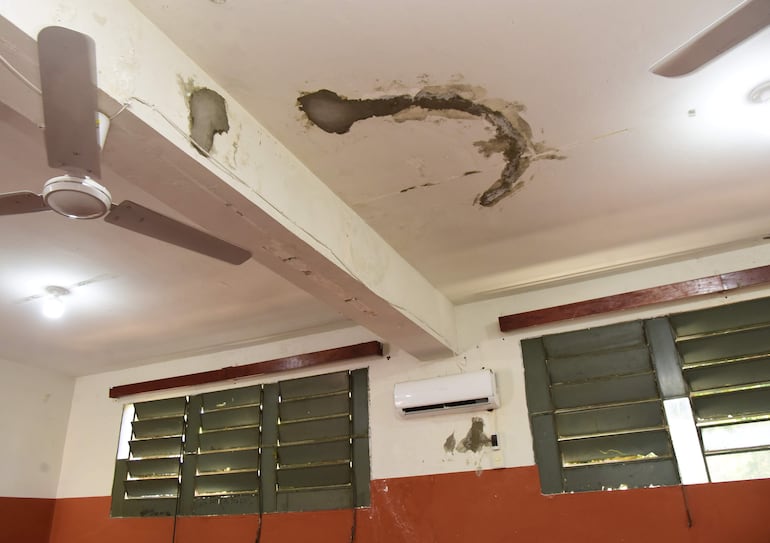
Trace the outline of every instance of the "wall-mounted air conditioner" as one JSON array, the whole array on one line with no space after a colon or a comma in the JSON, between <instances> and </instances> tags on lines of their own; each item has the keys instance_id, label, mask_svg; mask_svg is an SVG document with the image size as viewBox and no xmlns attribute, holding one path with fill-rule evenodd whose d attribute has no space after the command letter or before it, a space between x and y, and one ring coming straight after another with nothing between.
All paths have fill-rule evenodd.
<instances>
[{"instance_id":1,"label":"wall-mounted air conditioner","mask_svg":"<svg viewBox=\"0 0 770 543\"><path fill-rule=\"evenodd\" d=\"M403 416L409 416L425 414L434 414L442 412L457 412L495 409L499 406L494 373L489 369L448 376L398 383L394 387L394 401L397 411Z\"/></svg>"}]
</instances>

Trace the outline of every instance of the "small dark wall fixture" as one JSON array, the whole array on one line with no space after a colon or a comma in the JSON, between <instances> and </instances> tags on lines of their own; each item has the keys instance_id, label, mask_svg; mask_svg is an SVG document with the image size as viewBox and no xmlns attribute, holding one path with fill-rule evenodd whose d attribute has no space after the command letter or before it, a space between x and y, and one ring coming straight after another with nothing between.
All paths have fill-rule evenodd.
<instances>
[{"instance_id":1,"label":"small dark wall fixture","mask_svg":"<svg viewBox=\"0 0 770 543\"><path fill-rule=\"evenodd\" d=\"M564 158L541 142L533 142L531 126L519 115L525 108L520 104L505 102L492 106L475 97L474 88L468 85L426 86L414 95L402 95L372 99L347 99L328 89L302 94L298 99L299 109L304 112L311 122L328 133L346 134L354 123L372 117L394 117L408 110L423 111L423 115L409 115L400 120L423 120L430 114L452 116L447 112L459 112L467 116L482 118L494 127L495 133L491 139L473 143L485 157L499 152L505 157L505 166L500 176L489 188L476 198L475 203L490 208L522 186L520 179L531 163L536 160ZM463 175L477 173L473 171Z\"/></svg>"}]
</instances>

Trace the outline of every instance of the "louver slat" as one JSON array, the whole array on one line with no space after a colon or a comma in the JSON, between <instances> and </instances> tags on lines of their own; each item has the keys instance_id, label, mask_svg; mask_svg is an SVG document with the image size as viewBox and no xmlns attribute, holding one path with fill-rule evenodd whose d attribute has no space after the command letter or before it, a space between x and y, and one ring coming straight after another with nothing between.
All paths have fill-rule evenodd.
<instances>
[{"instance_id":1,"label":"louver slat","mask_svg":"<svg viewBox=\"0 0 770 543\"><path fill-rule=\"evenodd\" d=\"M185 498L193 514L249 513L258 511L258 501L260 481L260 468L261 416L262 386L255 386L203 394L196 398L195 409L191 409L189 425L193 430L187 447L190 467L189 472L194 481L193 488Z\"/></svg>"},{"instance_id":2,"label":"louver slat","mask_svg":"<svg viewBox=\"0 0 770 543\"><path fill-rule=\"evenodd\" d=\"M551 493L679 483L670 438L668 434L660 394L643 324L638 321L581 331L560 334L522 342L526 378L539 386L527 386L527 399L531 415L536 452L544 492ZM549 474L555 471L562 475L558 479Z\"/></svg>"},{"instance_id":3,"label":"louver slat","mask_svg":"<svg viewBox=\"0 0 770 543\"><path fill-rule=\"evenodd\" d=\"M346 372L293 380L280 383L280 393L276 474L277 507L281 510L301 510L319 507L323 509L350 507L355 504L352 444L353 440L352 423L350 375Z\"/></svg>"},{"instance_id":4,"label":"louver slat","mask_svg":"<svg viewBox=\"0 0 770 543\"><path fill-rule=\"evenodd\" d=\"M357 506L369 504L368 372L365 368L352 371L158 401L132 404L125 407L113 489L112 516L208 515L251 514L261 512L314 510Z\"/></svg>"},{"instance_id":5,"label":"louver slat","mask_svg":"<svg viewBox=\"0 0 770 543\"><path fill-rule=\"evenodd\" d=\"M177 508L177 500L180 486L181 464L184 442L184 423L187 405L186 397L135 403L131 409L132 417L128 439L128 456L116 462L116 473L113 494L113 516L162 516L174 514Z\"/></svg>"},{"instance_id":6,"label":"louver slat","mask_svg":"<svg viewBox=\"0 0 770 543\"><path fill-rule=\"evenodd\" d=\"M682 362L682 371L687 382L711 481L715 482L766 477L770 476L770 376L770 299L760 299L673 316L670 321L677 337L676 343Z\"/></svg>"}]
</instances>

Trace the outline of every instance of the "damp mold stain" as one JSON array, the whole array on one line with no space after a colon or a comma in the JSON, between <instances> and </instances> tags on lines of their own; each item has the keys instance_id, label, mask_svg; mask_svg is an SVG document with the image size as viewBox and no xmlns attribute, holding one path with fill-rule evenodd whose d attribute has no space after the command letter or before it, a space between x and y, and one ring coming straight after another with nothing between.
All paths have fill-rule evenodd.
<instances>
[{"instance_id":1,"label":"damp mold stain","mask_svg":"<svg viewBox=\"0 0 770 543\"><path fill-rule=\"evenodd\" d=\"M472 419L471 426L466 435L456 446L455 450L459 452L477 452L486 446L491 446L491 438L484 433L484 420L480 417L473 417Z\"/></svg>"},{"instance_id":2,"label":"damp mold stain","mask_svg":"<svg viewBox=\"0 0 770 543\"><path fill-rule=\"evenodd\" d=\"M178 82L187 102L189 113L189 119L190 137L195 147L201 154L206 155L211 152L215 135L226 133L230 130L226 102L223 96L211 89L196 86L191 79L185 81L180 77Z\"/></svg>"},{"instance_id":3,"label":"damp mold stain","mask_svg":"<svg viewBox=\"0 0 770 543\"><path fill-rule=\"evenodd\" d=\"M302 94L298 99L298 106L311 122L328 133L346 134L355 123L373 117L390 117L399 122L425 119L430 116L442 116L448 118L480 118L489 123L493 130L493 136L488 140L473 143L481 154L488 156L498 153L504 157L505 165L498 179L473 202L485 207L493 206L516 191L518 181L533 161L544 159L563 159L555 150L533 140L531 127L521 115L525 108L520 104L500 100L490 101L483 99L483 90L469 85L452 84L444 86L426 86L414 95L406 94L370 99L349 99L327 89ZM464 175L471 175L478 172L472 171Z\"/></svg>"},{"instance_id":4,"label":"damp mold stain","mask_svg":"<svg viewBox=\"0 0 770 543\"><path fill-rule=\"evenodd\" d=\"M446 439L443 445L444 451L447 453L453 453L456 445L456 439L453 431Z\"/></svg>"}]
</instances>

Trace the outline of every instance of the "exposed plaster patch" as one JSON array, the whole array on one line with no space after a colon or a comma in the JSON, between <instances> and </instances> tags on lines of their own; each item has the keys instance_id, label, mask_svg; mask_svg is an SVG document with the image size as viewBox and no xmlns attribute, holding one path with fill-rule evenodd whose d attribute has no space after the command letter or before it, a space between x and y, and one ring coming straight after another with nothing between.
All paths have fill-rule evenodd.
<instances>
[{"instance_id":1,"label":"exposed plaster patch","mask_svg":"<svg viewBox=\"0 0 770 543\"><path fill-rule=\"evenodd\" d=\"M178 80L188 105L190 128L190 136L198 152L204 155L211 152L215 135L226 133L230 129L225 99L215 91L208 88L196 86L192 79L184 80L180 76Z\"/></svg>"},{"instance_id":2,"label":"exposed plaster patch","mask_svg":"<svg viewBox=\"0 0 770 543\"><path fill-rule=\"evenodd\" d=\"M189 99L190 119L190 133L192 140L206 152L210 152L213 146L214 135L225 133L229 130L229 125L225 101L223 97L211 89L202 88L193 92Z\"/></svg>"},{"instance_id":3,"label":"exposed plaster patch","mask_svg":"<svg viewBox=\"0 0 770 543\"><path fill-rule=\"evenodd\" d=\"M456 445L456 441L455 436L453 431L446 439L443 446L445 452L453 454Z\"/></svg>"},{"instance_id":4,"label":"exposed plaster patch","mask_svg":"<svg viewBox=\"0 0 770 543\"><path fill-rule=\"evenodd\" d=\"M494 129L494 135L488 140L473 143L481 153L487 157L497 153L504 155L506 164L500 177L473 202L488 208L513 193L520 178L534 160L565 158L541 142L533 141L531 127L521 116L525 106L517 103L500 100L484 100L484 89L468 85L452 84L442 86L425 86L414 95L406 94L370 99L348 99L326 89L303 94L298 98L299 109L307 116L308 120L326 132L340 134L347 133L354 123L372 117L390 117L398 122L425 120L430 116L448 118L480 118L486 120Z\"/></svg>"},{"instance_id":5,"label":"exposed plaster patch","mask_svg":"<svg viewBox=\"0 0 770 543\"><path fill-rule=\"evenodd\" d=\"M456 446L455 450L459 452L477 452L486 446L491 446L491 438L484 433L484 420L480 417L473 417L472 420L471 426L466 435Z\"/></svg>"}]
</instances>

